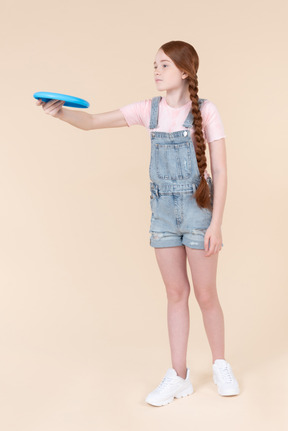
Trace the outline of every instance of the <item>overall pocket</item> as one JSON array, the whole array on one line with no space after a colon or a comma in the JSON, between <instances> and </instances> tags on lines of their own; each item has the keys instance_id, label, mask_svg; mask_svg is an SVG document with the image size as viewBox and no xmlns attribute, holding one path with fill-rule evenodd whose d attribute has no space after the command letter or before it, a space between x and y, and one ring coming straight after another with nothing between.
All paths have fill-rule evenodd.
<instances>
[{"instance_id":1,"label":"overall pocket","mask_svg":"<svg viewBox=\"0 0 288 431\"><path fill-rule=\"evenodd\" d=\"M155 149L155 159L157 175L159 179L175 180L180 179L187 179L192 177L192 155L189 141L184 143L174 144L156 144Z\"/></svg>"}]
</instances>

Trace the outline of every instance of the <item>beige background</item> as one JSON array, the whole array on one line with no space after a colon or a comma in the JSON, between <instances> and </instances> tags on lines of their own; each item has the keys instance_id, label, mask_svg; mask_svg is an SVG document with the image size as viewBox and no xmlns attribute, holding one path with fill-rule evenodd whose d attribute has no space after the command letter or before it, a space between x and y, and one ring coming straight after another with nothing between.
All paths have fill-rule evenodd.
<instances>
[{"instance_id":1,"label":"beige background","mask_svg":"<svg viewBox=\"0 0 288 431\"><path fill-rule=\"evenodd\" d=\"M0 308L1 345L0 424L2 431L88 431L92 430L145 431L181 429L182 425L195 430L285 430L287 425L287 302L287 141L285 125L287 118L287 1L209 1L203 2L145 1L99 2L91 1L1 1L1 297ZM149 175L150 143L148 131L142 127L105 129L86 132L45 114L32 96L35 91L52 91L75 95L91 102L87 112L97 113L110 111L130 103L159 95L153 81L153 61L159 46L171 40L184 40L195 46L200 58L199 95L213 101L218 108L225 127L228 165L228 190L222 229L224 246L220 253L217 280L218 291L225 318L226 336L226 355L240 384L241 394L236 397L220 397L212 380L212 359L199 308L192 289L190 299L190 334L187 359L195 394L157 409L144 403L145 396L160 382L171 363L166 320L166 294L149 237L150 210L149 197Z\"/></svg>"}]
</instances>

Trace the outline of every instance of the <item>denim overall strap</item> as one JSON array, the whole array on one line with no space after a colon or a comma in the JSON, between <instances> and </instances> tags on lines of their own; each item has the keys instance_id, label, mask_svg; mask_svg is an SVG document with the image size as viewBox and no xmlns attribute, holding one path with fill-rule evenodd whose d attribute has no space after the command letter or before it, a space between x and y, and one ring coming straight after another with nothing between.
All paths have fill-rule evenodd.
<instances>
[{"instance_id":1,"label":"denim overall strap","mask_svg":"<svg viewBox=\"0 0 288 431\"><path fill-rule=\"evenodd\" d=\"M153 98L152 97L151 108L151 113L149 129L154 129L156 128L158 124L159 108L159 104L162 98L162 96L157 96ZM192 127L194 119L193 115L191 111L190 110L183 124L183 127L190 128ZM199 104L200 110L202 104L206 99L199 99Z\"/></svg>"},{"instance_id":2,"label":"denim overall strap","mask_svg":"<svg viewBox=\"0 0 288 431\"><path fill-rule=\"evenodd\" d=\"M149 129L154 129L157 127L158 123L158 114L159 110L158 109L159 103L162 97L161 96L157 96L153 98L152 97L151 108L151 113Z\"/></svg>"},{"instance_id":3,"label":"denim overall strap","mask_svg":"<svg viewBox=\"0 0 288 431\"><path fill-rule=\"evenodd\" d=\"M194 118L191 110L190 110L186 119L184 123L183 122L183 127L190 128L192 127L194 120ZM201 109L202 104L206 99L200 99L198 100L199 108Z\"/></svg>"}]
</instances>

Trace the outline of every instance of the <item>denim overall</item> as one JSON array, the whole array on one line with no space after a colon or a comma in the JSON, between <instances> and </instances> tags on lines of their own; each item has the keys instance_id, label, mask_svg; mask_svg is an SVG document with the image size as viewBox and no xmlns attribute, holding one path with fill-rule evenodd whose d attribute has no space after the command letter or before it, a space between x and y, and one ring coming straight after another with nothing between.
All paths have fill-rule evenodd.
<instances>
[{"instance_id":1,"label":"denim overall","mask_svg":"<svg viewBox=\"0 0 288 431\"><path fill-rule=\"evenodd\" d=\"M150 245L156 248L186 245L191 248L198 249L204 249L204 236L212 218L212 212L208 209L199 207L194 196L201 179L197 162L194 146L189 128L193 125L193 116L191 110L183 125L187 130L176 131L171 133L151 131L151 156L149 168L150 181L150 202L151 206ZM151 115L149 129L155 129L158 124L159 103L162 96L152 98ZM210 189L212 208L213 206L213 184L210 176L207 180ZM201 106L205 99L199 99L199 108Z\"/></svg>"}]
</instances>

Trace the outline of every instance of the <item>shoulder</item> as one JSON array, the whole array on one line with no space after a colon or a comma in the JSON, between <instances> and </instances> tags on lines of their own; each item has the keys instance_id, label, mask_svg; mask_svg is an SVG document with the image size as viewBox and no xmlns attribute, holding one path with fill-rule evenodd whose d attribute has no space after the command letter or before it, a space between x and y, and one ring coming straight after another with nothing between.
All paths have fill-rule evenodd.
<instances>
[{"instance_id":1,"label":"shoulder","mask_svg":"<svg viewBox=\"0 0 288 431\"><path fill-rule=\"evenodd\" d=\"M137 101L124 105L121 109L123 108L128 109L128 108L133 109L146 109L150 107L151 107L152 99L153 98L148 98L146 99L142 99L144 100Z\"/></svg>"},{"instance_id":2,"label":"shoulder","mask_svg":"<svg viewBox=\"0 0 288 431\"><path fill-rule=\"evenodd\" d=\"M226 137L221 117L217 107L215 103L210 100L206 99L201 108L201 114L203 122L202 123L206 138L209 143L215 140L218 140Z\"/></svg>"},{"instance_id":3,"label":"shoulder","mask_svg":"<svg viewBox=\"0 0 288 431\"><path fill-rule=\"evenodd\" d=\"M215 104L216 103L214 103L209 99L202 99L203 101L201 105L201 111L205 112L214 111L212 110L217 110L217 108Z\"/></svg>"},{"instance_id":4,"label":"shoulder","mask_svg":"<svg viewBox=\"0 0 288 431\"><path fill-rule=\"evenodd\" d=\"M201 107L201 113L204 123L207 123L213 119L219 118L220 116L219 111L215 103L208 99L204 99L204 100Z\"/></svg>"},{"instance_id":5,"label":"shoulder","mask_svg":"<svg viewBox=\"0 0 288 431\"><path fill-rule=\"evenodd\" d=\"M147 98L142 100L130 103L121 107L120 110L124 116L129 126L139 124L147 127L149 120L151 109L151 104L152 100L151 98Z\"/></svg>"}]
</instances>

